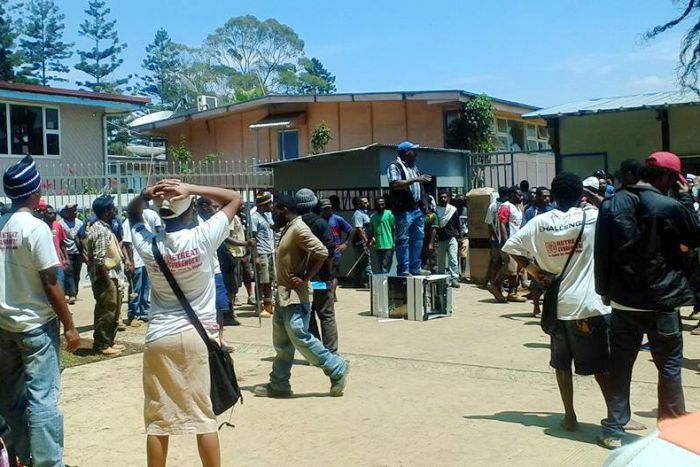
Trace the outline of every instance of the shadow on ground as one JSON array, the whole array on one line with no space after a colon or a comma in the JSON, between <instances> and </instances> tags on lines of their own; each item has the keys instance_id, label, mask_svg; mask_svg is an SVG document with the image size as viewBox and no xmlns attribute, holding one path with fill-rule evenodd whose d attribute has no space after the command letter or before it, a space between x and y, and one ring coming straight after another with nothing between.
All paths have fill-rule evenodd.
<instances>
[{"instance_id":1,"label":"shadow on ground","mask_svg":"<svg viewBox=\"0 0 700 467\"><path fill-rule=\"evenodd\" d=\"M682 367L689 370L699 372L700 374L700 359L689 359L684 357L682 363Z\"/></svg>"},{"instance_id":2,"label":"shadow on ground","mask_svg":"<svg viewBox=\"0 0 700 467\"><path fill-rule=\"evenodd\" d=\"M524 343L523 346L527 348L536 349L550 349L550 344L546 343Z\"/></svg>"},{"instance_id":3,"label":"shadow on ground","mask_svg":"<svg viewBox=\"0 0 700 467\"><path fill-rule=\"evenodd\" d=\"M467 415L463 416L464 419L473 420L491 420L509 423L519 424L526 427L531 426L543 428L543 433L549 436L590 444L596 445L596 439L600 432L600 426L588 423L579 423L577 431L572 432L564 430L559 424L563 419L563 414L559 413L545 412L534 412L504 411L491 415Z\"/></svg>"},{"instance_id":4,"label":"shadow on ground","mask_svg":"<svg viewBox=\"0 0 700 467\"><path fill-rule=\"evenodd\" d=\"M312 398L327 397L331 397L329 392L324 393L320 392L311 392L309 393L294 393L292 396L284 398L278 398L281 399L293 399ZM255 397L254 394L255 387L264 385L268 383L261 383L260 385L248 386L240 386L240 390L248 392Z\"/></svg>"},{"instance_id":5,"label":"shadow on ground","mask_svg":"<svg viewBox=\"0 0 700 467\"><path fill-rule=\"evenodd\" d=\"M500 315L501 318L504 318L512 320L521 321L521 320L515 318L528 318L532 319L533 317L532 313L528 313L522 312L520 313L513 313Z\"/></svg>"}]
</instances>

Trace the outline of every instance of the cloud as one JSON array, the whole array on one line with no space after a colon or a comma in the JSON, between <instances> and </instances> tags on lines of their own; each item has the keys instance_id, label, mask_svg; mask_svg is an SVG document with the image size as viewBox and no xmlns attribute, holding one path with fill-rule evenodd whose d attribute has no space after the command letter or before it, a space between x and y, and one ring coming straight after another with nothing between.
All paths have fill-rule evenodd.
<instances>
[{"instance_id":1,"label":"cloud","mask_svg":"<svg viewBox=\"0 0 700 467\"><path fill-rule=\"evenodd\" d=\"M638 91L644 92L655 91L661 91L672 90L678 88L678 85L675 77L671 76L661 76L654 74L636 77L635 77L630 80L630 87Z\"/></svg>"},{"instance_id":2,"label":"cloud","mask_svg":"<svg viewBox=\"0 0 700 467\"><path fill-rule=\"evenodd\" d=\"M615 70L615 56L611 54L582 54L578 55L572 55L563 59L558 62L553 63L546 67L547 71L581 75L585 74L596 76L604 76L609 74Z\"/></svg>"}]
</instances>

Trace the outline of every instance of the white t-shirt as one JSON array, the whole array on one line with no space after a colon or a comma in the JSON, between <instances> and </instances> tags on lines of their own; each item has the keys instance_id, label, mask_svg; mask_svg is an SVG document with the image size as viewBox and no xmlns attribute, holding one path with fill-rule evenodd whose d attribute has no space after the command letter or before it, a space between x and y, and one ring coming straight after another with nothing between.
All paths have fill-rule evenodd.
<instances>
[{"instance_id":1,"label":"white t-shirt","mask_svg":"<svg viewBox=\"0 0 700 467\"><path fill-rule=\"evenodd\" d=\"M156 212L150 209L145 209L142 214L145 227L149 232L154 233L162 226L162 221ZM123 222L123 234L122 241L125 243L132 243L132 235L130 222L128 219ZM135 248L133 249L134 265L135 269L146 266Z\"/></svg>"},{"instance_id":2,"label":"white t-shirt","mask_svg":"<svg viewBox=\"0 0 700 467\"><path fill-rule=\"evenodd\" d=\"M157 234L157 244L174 277L205 327L211 330L216 330L216 300L213 259L216 255L216 249L229 235L229 220L223 212L219 212L206 222L202 222L196 227L175 232ZM145 263L152 287L151 307L146 342L150 342L166 336L176 334L192 328L191 324L165 277L160 271L152 253L150 240L142 235L147 233L133 231L133 244Z\"/></svg>"},{"instance_id":3,"label":"white t-shirt","mask_svg":"<svg viewBox=\"0 0 700 467\"><path fill-rule=\"evenodd\" d=\"M507 217L509 229L508 230L508 237L511 238L516 232L520 230L522 224L523 218L523 214L521 210L516 206L509 201L505 201L498 209L498 214L499 222L503 222L503 214L507 209L508 213Z\"/></svg>"},{"instance_id":4,"label":"white t-shirt","mask_svg":"<svg viewBox=\"0 0 700 467\"><path fill-rule=\"evenodd\" d=\"M10 332L27 332L43 325L56 317L43 288L39 272L60 265L54 244L52 232L46 223L36 218L29 212L7 213L0 218L0 328Z\"/></svg>"},{"instance_id":5,"label":"white t-shirt","mask_svg":"<svg viewBox=\"0 0 700 467\"><path fill-rule=\"evenodd\" d=\"M583 212L582 208L572 208L565 213L557 209L537 216L531 220L505 243L503 251L508 254L533 257L542 270L558 275L561 273L582 226ZM598 209L586 209L586 225L579 246L573 256L560 286L558 306L558 320L576 320L610 313L610 307L604 305L600 296L595 292L594 265L595 230L598 214Z\"/></svg>"}]
</instances>

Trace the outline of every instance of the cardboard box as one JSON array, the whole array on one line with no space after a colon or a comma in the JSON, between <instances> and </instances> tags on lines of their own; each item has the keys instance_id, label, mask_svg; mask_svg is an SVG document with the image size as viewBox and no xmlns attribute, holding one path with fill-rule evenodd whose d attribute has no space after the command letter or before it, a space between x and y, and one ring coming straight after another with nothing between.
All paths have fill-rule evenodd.
<instances>
[{"instance_id":1,"label":"cardboard box","mask_svg":"<svg viewBox=\"0 0 700 467\"><path fill-rule=\"evenodd\" d=\"M488 283L488 273L490 258L490 248L470 247L469 252L470 278L472 282L481 285Z\"/></svg>"},{"instance_id":2,"label":"cardboard box","mask_svg":"<svg viewBox=\"0 0 700 467\"><path fill-rule=\"evenodd\" d=\"M490 187L473 189L466 195L469 224L469 230L468 237L471 239L489 239L488 226L484 221L488 207L498 194Z\"/></svg>"}]
</instances>

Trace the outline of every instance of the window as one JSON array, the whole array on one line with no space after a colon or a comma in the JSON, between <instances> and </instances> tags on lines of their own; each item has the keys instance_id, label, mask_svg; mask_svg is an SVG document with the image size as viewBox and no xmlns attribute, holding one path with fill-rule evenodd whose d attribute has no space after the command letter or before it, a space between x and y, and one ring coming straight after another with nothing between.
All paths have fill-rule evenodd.
<instances>
[{"instance_id":1,"label":"window","mask_svg":"<svg viewBox=\"0 0 700 467\"><path fill-rule=\"evenodd\" d=\"M546 150L550 149L549 140L549 135L546 127L542 126L538 126L533 124L527 124L527 139L528 149L533 151L538 150Z\"/></svg>"},{"instance_id":2,"label":"window","mask_svg":"<svg viewBox=\"0 0 700 467\"><path fill-rule=\"evenodd\" d=\"M0 155L24 156L28 154L34 156L60 156L60 117L58 108L25 105L0 103Z\"/></svg>"},{"instance_id":3,"label":"window","mask_svg":"<svg viewBox=\"0 0 700 467\"><path fill-rule=\"evenodd\" d=\"M285 160L294 159L299 157L299 130L283 130L278 132L278 152L279 160Z\"/></svg>"}]
</instances>

